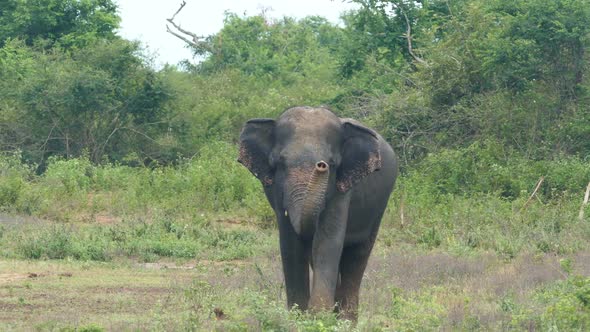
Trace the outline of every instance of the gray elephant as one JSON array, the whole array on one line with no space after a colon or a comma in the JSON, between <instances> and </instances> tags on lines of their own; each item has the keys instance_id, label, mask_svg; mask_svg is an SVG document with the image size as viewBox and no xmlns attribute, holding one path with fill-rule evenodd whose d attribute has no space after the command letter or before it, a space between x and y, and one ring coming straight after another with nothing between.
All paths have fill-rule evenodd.
<instances>
[{"instance_id":1,"label":"gray elephant","mask_svg":"<svg viewBox=\"0 0 590 332\"><path fill-rule=\"evenodd\" d=\"M357 316L360 284L391 192L397 176L397 159L392 149L380 135L352 119L341 119L325 108L295 107L287 110L277 119L251 119L243 127L240 138L239 162L249 169L262 183L266 196L276 215L280 238L280 248L286 288L288 307L296 305L303 310L337 310L343 318L356 320ZM310 287L310 266L313 273Z\"/></svg>"}]
</instances>

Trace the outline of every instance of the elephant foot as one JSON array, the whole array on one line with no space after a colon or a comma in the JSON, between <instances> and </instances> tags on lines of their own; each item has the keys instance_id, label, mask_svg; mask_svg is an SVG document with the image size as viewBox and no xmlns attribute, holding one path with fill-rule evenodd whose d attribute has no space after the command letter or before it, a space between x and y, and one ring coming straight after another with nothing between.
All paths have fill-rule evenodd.
<instances>
[{"instance_id":1,"label":"elephant foot","mask_svg":"<svg viewBox=\"0 0 590 332\"><path fill-rule=\"evenodd\" d=\"M309 305L308 307L310 311L315 313L320 312L330 311L334 310L335 306L335 302L328 297L320 296L314 296L312 295L310 299Z\"/></svg>"},{"instance_id":2,"label":"elephant foot","mask_svg":"<svg viewBox=\"0 0 590 332\"><path fill-rule=\"evenodd\" d=\"M354 323L355 325L358 319L358 311L356 310L346 310L340 309L338 313L338 318L341 319L349 320L350 321Z\"/></svg>"}]
</instances>

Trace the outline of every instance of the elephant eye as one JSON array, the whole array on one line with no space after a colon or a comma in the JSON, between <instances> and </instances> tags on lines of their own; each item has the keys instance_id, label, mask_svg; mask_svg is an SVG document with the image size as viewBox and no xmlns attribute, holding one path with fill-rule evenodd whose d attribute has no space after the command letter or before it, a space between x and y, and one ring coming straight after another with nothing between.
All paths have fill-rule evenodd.
<instances>
[{"instance_id":1,"label":"elephant eye","mask_svg":"<svg viewBox=\"0 0 590 332\"><path fill-rule=\"evenodd\" d=\"M331 169L335 167L336 165L336 163L334 159L332 158L330 158L328 162L329 165Z\"/></svg>"},{"instance_id":2,"label":"elephant eye","mask_svg":"<svg viewBox=\"0 0 590 332\"><path fill-rule=\"evenodd\" d=\"M277 168L277 166L281 164L284 160L282 157L276 154L271 154L269 157L269 164L270 166L273 170Z\"/></svg>"}]
</instances>

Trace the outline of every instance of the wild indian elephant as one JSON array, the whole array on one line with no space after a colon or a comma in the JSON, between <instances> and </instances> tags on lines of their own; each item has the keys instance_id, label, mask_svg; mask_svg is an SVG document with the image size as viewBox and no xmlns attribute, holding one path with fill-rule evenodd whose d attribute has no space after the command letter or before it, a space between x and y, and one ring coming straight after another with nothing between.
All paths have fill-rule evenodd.
<instances>
[{"instance_id":1,"label":"wild indian elephant","mask_svg":"<svg viewBox=\"0 0 590 332\"><path fill-rule=\"evenodd\" d=\"M297 305L300 309L325 310L336 309L345 318L356 320L357 316L360 284L391 192L397 176L397 158L388 143L374 131L351 119L341 119L325 108L295 107L287 110L277 119L251 119L244 125L240 138L239 162L249 169L262 183L266 196L276 215L280 237L280 248L286 288L288 306ZM310 287L310 266L313 273Z\"/></svg>"}]
</instances>

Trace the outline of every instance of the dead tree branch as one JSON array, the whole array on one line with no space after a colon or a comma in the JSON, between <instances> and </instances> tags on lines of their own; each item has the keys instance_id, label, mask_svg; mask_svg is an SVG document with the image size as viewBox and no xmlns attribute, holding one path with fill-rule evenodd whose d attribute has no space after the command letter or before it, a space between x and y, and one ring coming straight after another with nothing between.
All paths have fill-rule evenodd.
<instances>
[{"instance_id":1,"label":"dead tree branch","mask_svg":"<svg viewBox=\"0 0 590 332\"><path fill-rule=\"evenodd\" d=\"M194 48L198 48L203 49L209 51L209 47L205 41L206 36L200 36L190 31L183 29L179 24L174 21L176 17L186 5L186 1L183 0L179 8L173 15L171 18L166 19L173 27L175 29L171 29L167 23L166 26L167 32L182 40L190 46Z\"/></svg>"},{"instance_id":2,"label":"dead tree branch","mask_svg":"<svg viewBox=\"0 0 590 332\"><path fill-rule=\"evenodd\" d=\"M428 66L428 63L424 60L417 56L414 52L412 44L411 25L408 17L404 11L400 9L400 10L405 19L407 28L406 33L404 37L407 39L408 47L408 51L414 60L423 65Z\"/></svg>"},{"instance_id":3,"label":"dead tree branch","mask_svg":"<svg viewBox=\"0 0 590 332\"><path fill-rule=\"evenodd\" d=\"M541 186L545 178L546 177L542 176L541 177L537 183L535 188L533 192L529 198L523 206L520 211L521 213L526 208L536 194L539 189Z\"/></svg>"},{"instance_id":4,"label":"dead tree branch","mask_svg":"<svg viewBox=\"0 0 590 332\"><path fill-rule=\"evenodd\" d=\"M180 6L179 8L170 19L167 20L172 21L173 21L178 14L184 7L186 5L186 1L183 1Z\"/></svg>"}]
</instances>

